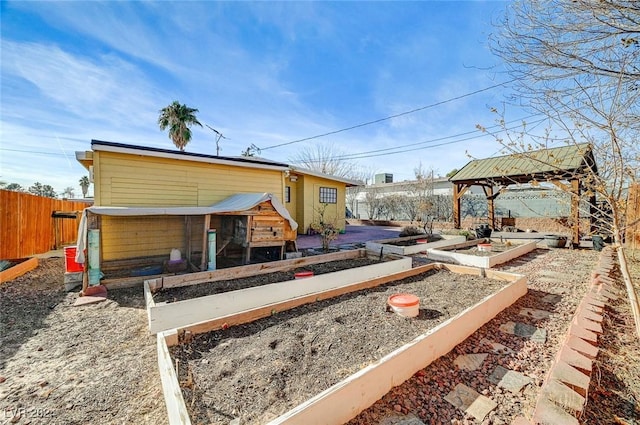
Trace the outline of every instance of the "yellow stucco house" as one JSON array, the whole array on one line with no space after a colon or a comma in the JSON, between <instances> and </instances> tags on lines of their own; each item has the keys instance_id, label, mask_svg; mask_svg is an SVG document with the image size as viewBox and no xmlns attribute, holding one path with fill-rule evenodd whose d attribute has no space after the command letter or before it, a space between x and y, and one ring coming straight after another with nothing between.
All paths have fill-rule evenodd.
<instances>
[{"instance_id":1,"label":"yellow stucco house","mask_svg":"<svg viewBox=\"0 0 640 425\"><path fill-rule=\"evenodd\" d=\"M345 187L358 185L359 182L294 167L284 163L254 157L226 157L93 140L90 151L76 152L76 159L88 170L94 186L95 206L102 207L204 207L214 205L236 194L269 193L283 205L298 225L297 232L301 234L307 232L312 223L318 219L318 211L324 208L325 219L335 223L342 230L345 225ZM185 217L177 216L153 223L143 217L101 217L102 241L101 257L104 261L165 254L177 245L185 249L190 242L184 240ZM201 232L193 232L194 243L201 237ZM137 242L132 242L132 235L138 235Z\"/></svg>"}]
</instances>

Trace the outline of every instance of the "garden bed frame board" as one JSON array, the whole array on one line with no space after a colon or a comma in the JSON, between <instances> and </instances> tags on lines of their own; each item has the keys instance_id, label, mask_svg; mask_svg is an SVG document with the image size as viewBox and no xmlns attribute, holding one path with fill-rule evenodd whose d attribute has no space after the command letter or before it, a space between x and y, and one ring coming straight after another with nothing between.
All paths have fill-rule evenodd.
<instances>
[{"instance_id":1,"label":"garden bed frame board","mask_svg":"<svg viewBox=\"0 0 640 425\"><path fill-rule=\"evenodd\" d=\"M512 282L498 291L418 337L375 362L271 421L268 425L290 425L303 423L310 425L334 425L346 423L381 398L392 388L402 383L438 358L447 353L506 308L527 293L527 282L525 276L509 273L448 264L434 263L377 279L379 285L396 280L402 275L418 274L435 269L444 269L456 273L476 275ZM167 345L175 341L175 331L157 333L158 360L169 417L169 425L191 425L190 419L182 414L186 409L176 374L167 369L172 366L168 351Z\"/></svg>"},{"instance_id":2,"label":"garden bed frame board","mask_svg":"<svg viewBox=\"0 0 640 425\"><path fill-rule=\"evenodd\" d=\"M152 334L173 329L184 328L198 323L197 330L210 331L204 323L218 323L226 318L230 320L235 316L242 313L249 314L254 319L270 315L274 311L279 311L318 300L326 291L354 291L350 287L357 283L370 281L377 278L412 269L412 259L407 257L401 259L324 274L302 279L292 280L253 287L169 303L147 304L149 329ZM144 283L145 297L148 301L153 296L147 293L151 288L148 281ZM194 327L191 331L196 332Z\"/></svg>"},{"instance_id":3,"label":"garden bed frame board","mask_svg":"<svg viewBox=\"0 0 640 425\"><path fill-rule=\"evenodd\" d=\"M427 249L427 258L437 261L454 262L461 265L484 268L490 268L526 254L536 249L539 241L534 241L516 245L513 248L503 252L495 252L488 256L480 256L450 251L459 248L469 248L484 242L484 239L478 239L444 247L444 249Z\"/></svg>"},{"instance_id":4,"label":"garden bed frame board","mask_svg":"<svg viewBox=\"0 0 640 425\"><path fill-rule=\"evenodd\" d=\"M379 254L382 249L382 254L410 255L423 252L430 248L435 248L460 243L466 240L465 236L449 235L436 235L443 238L442 240L421 244L405 246L393 245L392 243L428 238L428 235L417 235L398 238L385 239L366 242L366 248Z\"/></svg>"},{"instance_id":5,"label":"garden bed frame board","mask_svg":"<svg viewBox=\"0 0 640 425\"><path fill-rule=\"evenodd\" d=\"M201 272L186 274L160 277L147 279L150 288L153 292L165 288L173 288L200 284L224 280L234 279L258 275L291 270L309 265L332 261L337 261L364 257L368 255L365 249L358 249L298 258L274 261Z\"/></svg>"},{"instance_id":6,"label":"garden bed frame board","mask_svg":"<svg viewBox=\"0 0 640 425\"><path fill-rule=\"evenodd\" d=\"M0 284L10 281L38 267L38 260L35 256L30 258L10 259L6 261L18 263L13 266L0 272Z\"/></svg>"}]
</instances>

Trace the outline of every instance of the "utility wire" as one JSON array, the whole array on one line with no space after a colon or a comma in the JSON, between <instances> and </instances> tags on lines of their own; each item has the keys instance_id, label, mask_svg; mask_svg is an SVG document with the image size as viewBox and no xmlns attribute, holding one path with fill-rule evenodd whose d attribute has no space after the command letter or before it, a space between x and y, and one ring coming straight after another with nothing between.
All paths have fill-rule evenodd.
<instances>
[{"instance_id":1,"label":"utility wire","mask_svg":"<svg viewBox=\"0 0 640 425\"><path fill-rule=\"evenodd\" d=\"M396 154L448 145L490 136L491 134L483 133L479 130L474 130L449 136L446 136L425 141L392 147L388 148L343 155L332 158L338 160L349 160ZM509 124L542 115L543 114L537 114L510 121L504 124ZM437 144L432 143L454 138L470 135L475 134L472 136ZM545 116L544 118L531 122L527 123L527 125L537 124L546 120ZM505 128L505 130L512 130L521 126L516 124L516 126ZM502 125L497 124L486 129L492 129L498 127L502 127ZM403 149L413 146L420 146L415 148ZM292 161L293 164L301 162L299 161Z\"/></svg>"},{"instance_id":2,"label":"utility wire","mask_svg":"<svg viewBox=\"0 0 640 425\"><path fill-rule=\"evenodd\" d=\"M344 132L385 121L417 112L438 106L458 100L483 92L508 84L509 84L517 79L512 79L512 80L481 89L445 100L421 107L382 118L333 131L313 136L261 148L259 150L266 150L293 144L315 139Z\"/></svg>"}]
</instances>

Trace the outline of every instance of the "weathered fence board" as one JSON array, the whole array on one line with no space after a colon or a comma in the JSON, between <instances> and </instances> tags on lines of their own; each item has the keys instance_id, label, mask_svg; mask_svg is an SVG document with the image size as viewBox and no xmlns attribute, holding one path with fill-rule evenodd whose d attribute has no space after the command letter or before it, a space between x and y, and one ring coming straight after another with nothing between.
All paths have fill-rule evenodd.
<instances>
[{"instance_id":1,"label":"weathered fence board","mask_svg":"<svg viewBox=\"0 0 640 425\"><path fill-rule=\"evenodd\" d=\"M13 258L22 258L41 253L67 245L75 244L80 215L75 219L52 218L53 211L81 211L92 204L87 203L48 198L20 192L0 190L0 259ZM57 224L57 239L56 236L56 222ZM59 246L56 247L56 240Z\"/></svg>"}]
</instances>

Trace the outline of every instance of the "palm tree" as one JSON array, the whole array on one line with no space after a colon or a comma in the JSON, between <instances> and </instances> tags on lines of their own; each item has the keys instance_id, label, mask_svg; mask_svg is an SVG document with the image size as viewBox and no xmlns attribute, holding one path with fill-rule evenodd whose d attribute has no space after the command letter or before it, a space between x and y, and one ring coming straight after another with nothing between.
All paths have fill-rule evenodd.
<instances>
[{"instance_id":1,"label":"palm tree","mask_svg":"<svg viewBox=\"0 0 640 425\"><path fill-rule=\"evenodd\" d=\"M83 176L79 181L80 186L82 191L83 197L84 198L86 198L88 191L88 190L90 183L89 179L87 176Z\"/></svg>"},{"instance_id":2,"label":"palm tree","mask_svg":"<svg viewBox=\"0 0 640 425\"><path fill-rule=\"evenodd\" d=\"M191 131L189 127L194 124L202 127L202 125L197 119L195 114L199 109L190 108L185 105L181 104L176 100L168 106L160 110L160 115L158 119L158 124L161 130L169 129L169 138L171 138L175 146L183 152L185 147L191 139Z\"/></svg>"},{"instance_id":3,"label":"palm tree","mask_svg":"<svg viewBox=\"0 0 640 425\"><path fill-rule=\"evenodd\" d=\"M73 187L66 187L62 193L60 194L64 197L62 198L74 198L75 195Z\"/></svg>"}]
</instances>

